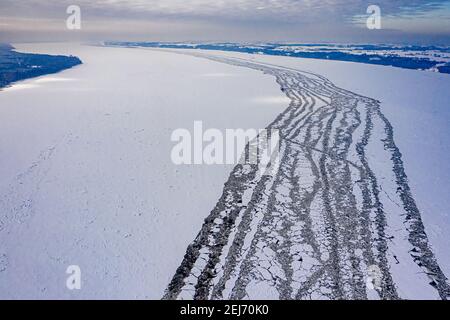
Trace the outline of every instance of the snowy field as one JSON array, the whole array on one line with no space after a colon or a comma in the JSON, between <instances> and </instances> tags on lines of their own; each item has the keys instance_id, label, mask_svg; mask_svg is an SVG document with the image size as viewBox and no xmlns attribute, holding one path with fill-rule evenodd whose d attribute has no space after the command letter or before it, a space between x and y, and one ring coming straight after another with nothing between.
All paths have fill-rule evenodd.
<instances>
[{"instance_id":1,"label":"snowy field","mask_svg":"<svg viewBox=\"0 0 450 320\"><path fill-rule=\"evenodd\" d=\"M171 132L178 128L191 129L195 120L203 120L205 126L212 128L265 128L288 106L289 101L281 91L273 76L251 69L194 57L157 50L113 48L55 44L15 44L19 51L77 55L85 64L61 73L21 82L0 92L0 298L161 298L184 254L219 198L233 166L174 166L170 160ZM379 100L382 110L394 128L395 141L401 152L410 187L421 213L431 246L444 273L450 275L450 246L449 153L449 75L351 63L207 51L209 55L235 57L313 72L325 76L337 86ZM69 291L66 287L66 267L79 264L82 271L82 290ZM438 297L428 289L411 286L411 291L401 292L402 298ZM396 283L404 284L409 274L393 265L393 271ZM377 159L377 149L369 149L370 157ZM378 170L384 171L381 161Z\"/></svg>"},{"instance_id":2,"label":"snowy field","mask_svg":"<svg viewBox=\"0 0 450 320\"><path fill-rule=\"evenodd\" d=\"M78 55L84 64L71 70L22 82L0 92L0 298L160 298L185 253L186 247L196 235L204 220L219 197L232 166L174 166L169 157L174 143L169 140L173 130L179 128L192 129L195 120L203 120L204 128L263 128L286 107L287 101L271 78L255 71L173 54L140 50L54 44L15 45L17 49L26 52L38 52ZM82 290L69 291L66 287L66 268L70 265L80 265L82 273Z\"/></svg>"}]
</instances>

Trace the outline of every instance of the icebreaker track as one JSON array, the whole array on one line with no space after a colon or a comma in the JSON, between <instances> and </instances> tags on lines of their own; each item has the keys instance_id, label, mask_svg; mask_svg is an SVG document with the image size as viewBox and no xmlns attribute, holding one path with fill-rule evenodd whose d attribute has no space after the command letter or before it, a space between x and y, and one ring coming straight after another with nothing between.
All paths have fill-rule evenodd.
<instances>
[{"instance_id":1,"label":"icebreaker track","mask_svg":"<svg viewBox=\"0 0 450 320\"><path fill-rule=\"evenodd\" d=\"M427 297L446 299L450 297L450 287L431 249L419 211L409 186L400 151L394 141L394 129L381 111L379 101L337 87L327 79L317 74L243 59L198 53L191 53L196 56L224 63L258 70L275 77L282 90L291 101L289 107L269 125L267 129L278 129L281 137L278 169L272 174L261 174L260 165L239 164L233 170L215 207L205 221L197 237L188 247L184 258L165 293L164 299L244 299L248 298L279 299L396 299L408 297L408 290L431 292Z\"/></svg>"}]
</instances>

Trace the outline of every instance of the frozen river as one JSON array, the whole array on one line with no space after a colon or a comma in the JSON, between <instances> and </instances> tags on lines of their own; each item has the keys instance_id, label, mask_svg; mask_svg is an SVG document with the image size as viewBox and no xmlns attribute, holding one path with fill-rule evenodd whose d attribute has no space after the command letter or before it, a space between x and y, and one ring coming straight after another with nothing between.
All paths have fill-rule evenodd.
<instances>
[{"instance_id":1,"label":"frozen river","mask_svg":"<svg viewBox=\"0 0 450 320\"><path fill-rule=\"evenodd\" d=\"M245 66L155 50L115 48L56 44L16 44L20 51L77 55L84 65L60 73L21 82L0 92L0 298L161 298L183 258L187 246L195 237L219 199L233 166L173 165L169 154L174 144L169 140L174 129L185 128L192 132L194 121L202 119L204 128L264 128L288 107L290 101L281 91L273 76ZM448 75L350 63L241 54L207 52L211 56L220 55L263 64L290 84L300 76L280 73L278 65L324 75L337 86L351 91L348 104L363 95L379 100L381 110L394 127L395 140L402 154L411 189L422 216L431 246L444 273L450 275L450 245L449 162L449 110ZM415 270L407 255L394 258L395 251L388 251L387 260L402 298L437 297L429 285L424 289L408 285ZM386 187L385 206L387 219L401 212L389 198L395 198L395 190L390 194L390 162L379 148L373 147L366 150L382 187ZM78 264L82 273L82 289L71 291L66 288L66 267ZM386 230L397 237L388 244L395 250L404 251L407 235L397 232L401 225L395 218ZM262 286L252 298L279 298L276 293ZM383 137L383 129L375 129L374 137Z\"/></svg>"}]
</instances>

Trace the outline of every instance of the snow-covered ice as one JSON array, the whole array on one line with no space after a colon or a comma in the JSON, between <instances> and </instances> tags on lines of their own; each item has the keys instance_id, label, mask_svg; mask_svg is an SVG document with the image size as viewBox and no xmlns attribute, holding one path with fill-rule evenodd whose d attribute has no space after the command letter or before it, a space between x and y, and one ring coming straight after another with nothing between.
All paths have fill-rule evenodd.
<instances>
[{"instance_id":1,"label":"snow-covered ice","mask_svg":"<svg viewBox=\"0 0 450 320\"><path fill-rule=\"evenodd\" d=\"M436 254L446 275L450 277L450 199L448 195L450 191L450 125L450 89L450 76L446 74L438 74L402 69L386 66L376 66L357 63L259 55L250 55L241 53L208 51L208 54L244 58L317 73L326 77L339 87L380 100L382 109L394 127L395 139L402 153L406 171L414 196L421 211L427 233Z\"/></svg>"},{"instance_id":2,"label":"snow-covered ice","mask_svg":"<svg viewBox=\"0 0 450 320\"><path fill-rule=\"evenodd\" d=\"M382 272L382 284L378 293L380 298L389 299L401 298L424 299L447 298L450 294L450 288L445 275L448 274L448 238L445 232L435 234L436 226L448 231L449 221L447 214L427 207L427 200L445 207L447 198L430 193L430 189L448 190L448 179L428 181L423 177L429 177L426 166L439 162L440 175L448 177L445 160L449 152L433 141L424 142L428 155L405 137L413 133L418 140L422 138L419 128L427 131L426 136L435 136L436 141L448 140L448 128L439 121L430 121L426 114L436 112L448 123L448 112L437 105L427 108L431 101L448 101L448 93L443 90L448 83L447 77L421 77L415 73L396 73L397 69L381 67L373 70L364 66L345 63L334 63L220 52L203 52L203 58L262 71L273 75L291 100L291 107L281 114L273 124L274 128L280 128L286 151L281 150L282 158L280 168L275 176L252 181L254 173L242 175L240 167L235 168L224 190L232 199L221 198L207 221L228 214L232 222L237 215L240 224L231 222L231 227L216 232L216 222L207 222L182 263L183 270L189 269L196 256L196 248L211 248L208 265L195 284L196 288L190 297L203 298L265 298L270 287L277 287L272 299L336 298L376 298L365 290L364 279L372 272ZM187 297L189 286L180 279L184 271L174 277L165 298ZM234 234L232 255L228 254L226 264L221 264L223 238L230 238ZM242 190L252 190L252 201L241 210L240 202ZM303 179L311 169L316 177L314 188L309 188ZM319 263L309 270L304 269L305 256L313 256ZM417 84L425 88L412 97L423 95L415 103L408 97ZM411 173L408 164L421 160L420 174ZM317 218L325 215L325 231L312 231L324 222ZM354 207L361 199L358 188L363 192L363 208ZM420 119L411 119L401 114L409 112ZM265 216L261 223L256 221L262 210ZM364 132L352 133L354 128L364 127ZM238 279L229 288L227 279ZM431 153L436 158L431 162L427 158ZM246 247L247 239L249 234L252 244ZM402 156L402 148L409 143L407 150ZM327 103L323 107L316 103L321 100ZM258 224L256 233L252 232L254 223ZM270 191L261 188L272 184ZM308 163L312 165L312 169L302 166ZM323 155L314 160L314 153ZM397 124L402 132L397 136ZM440 96L437 100L430 92ZM366 189L369 184L373 186L372 190ZM329 251L330 257L322 257ZM365 218L368 211L371 219ZM432 129L424 128L436 124ZM355 144L349 148L349 141ZM425 207L419 204L425 200Z\"/></svg>"},{"instance_id":3,"label":"snow-covered ice","mask_svg":"<svg viewBox=\"0 0 450 320\"><path fill-rule=\"evenodd\" d=\"M171 132L178 128L192 129L194 120L202 120L207 128L265 128L289 103L272 76L254 70L160 50L115 48L54 44L24 44L15 46L21 51L45 53L72 54L80 57L84 64L58 74L24 81L0 92L0 298L161 298L186 250L219 198L233 166L174 166L170 160ZM433 250L444 273L450 276L450 245L449 154L449 75L351 63L209 51L208 55L236 57L313 72L325 76L337 86L381 101L381 108L394 127L395 140L403 155L404 166ZM82 271L82 290L69 291L66 287L66 267L79 264ZM400 284L403 271L393 268L393 275ZM423 292L400 292L405 297L419 297ZM266 290L253 284L256 298ZM373 167L383 173L383 162ZM313 266L315 261L305 261L305 265ZM377 160L376 150L369 150Z\"/></svg>"},{"instance_id":4,"label":"snow-covered ice","mask_svg":"<svg viewBox=\"0 0 450 320\"><path fill-rule=\"evenodd\" d=\"M174 166L169 158L174 143L169 140L173 130L179 128L192 129L195 120L202 120L205 128L263 128L286 107L286 100L272 78L254 71L175 54L144 50L56 44L23 44L14 46L21 51L76 55L84 62L81 66L56 74L28 80L0 91L0 288L0 298L160 298L182 258L186 247L193 239L219 196L232 166ZM71 291L66 288L66 267L79 264L82 272L82 289ZM261 104L260 99L268 99L267 103Z\"/></svg>"}]
</instances>

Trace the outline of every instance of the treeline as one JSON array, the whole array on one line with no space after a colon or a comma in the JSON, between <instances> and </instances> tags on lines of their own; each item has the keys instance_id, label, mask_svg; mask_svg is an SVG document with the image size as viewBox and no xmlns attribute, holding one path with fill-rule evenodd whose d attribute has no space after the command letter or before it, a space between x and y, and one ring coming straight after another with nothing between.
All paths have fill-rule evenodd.
<instances>
[{"instance_id":1,"label":"treeline","mask_svg":"<svg viewBox=\"0 0 450 320\"><path fill-rule=\"evenodd\" d=\"M8 44L0 44L0 87L4 87L13 82L52 73L56 73L62 70L73 67L82 63L82 62L78 57L72 56L38 54L22 53L16 52L12 46Z\"/></svg>"},{"instance_id":2,"label":"treeline","mask_svg":"<svg viewBox=\"0 0 450 320\"><path fill-rule=\"evenodd\" d=\"M149 47L179 49L194 49L213 50L230 51L255 54L256 53L270 55L330 60L354 62L379 65L390 66L409 69L424 70L435 68L442 73L450 73L450 62L441 66L441 63L427 58L395 55L393 54L376 54L376 50L383 50L388 51L393 50L406 52L412 50L422 52L426 52L432 50L444 50L448 52L449 48L443 49L435 46L425 47L414 46L396 47L369 45L358 45L355 49L368 51L365 53L359 54L348 52L352 46L344 46L338 47L334 50L320 48L327 45L315 44L304 44L300 45L296 44L285 45L271 44L249 45L243 45L228 43L206 44L161 43L159 42L106 42L105 45L115 46L138 47ZM313 51L299 51L295 50L296 46L309 47L318 47ZM292 50L288 49L290 47L294 47Z\"/></svg>"}]
</instances>

